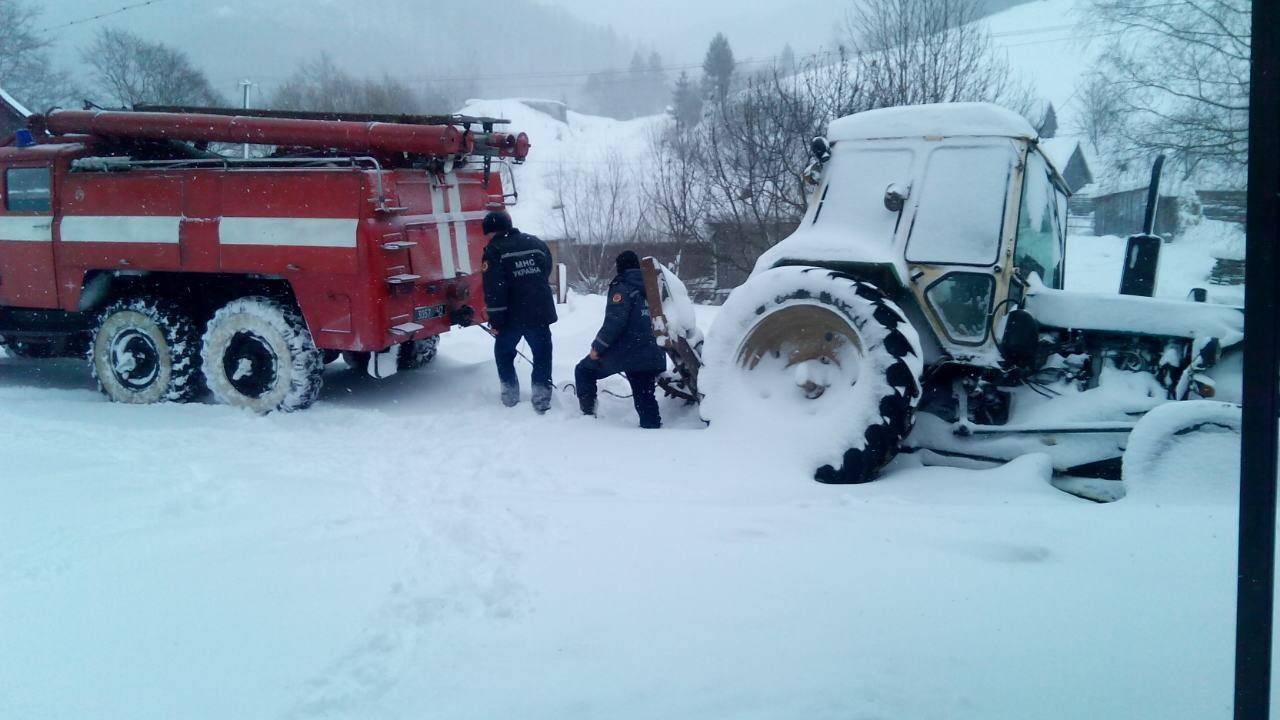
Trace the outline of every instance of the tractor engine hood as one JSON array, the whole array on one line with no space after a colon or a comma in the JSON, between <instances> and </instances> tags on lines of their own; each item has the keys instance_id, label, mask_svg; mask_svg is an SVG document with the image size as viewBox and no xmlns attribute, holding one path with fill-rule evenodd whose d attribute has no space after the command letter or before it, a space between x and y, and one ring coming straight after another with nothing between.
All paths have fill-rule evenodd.
<instances>
[{"instance_id":1,"label":"tractor engine hood","mask_svg":"<svg viewBox=\"0 0 1280 720\"><path fill-rule=\"evenodd\" d=\"M1175 337L1191 339L1217 338L1224 348L1242 342L1244 335L1244 308L1221 305L1127 295L1096 294L1050 289L1034 275L1026 297L1026 308L1041 325L1066 329L1148 336Z\"/></svg>"}]
</instances>

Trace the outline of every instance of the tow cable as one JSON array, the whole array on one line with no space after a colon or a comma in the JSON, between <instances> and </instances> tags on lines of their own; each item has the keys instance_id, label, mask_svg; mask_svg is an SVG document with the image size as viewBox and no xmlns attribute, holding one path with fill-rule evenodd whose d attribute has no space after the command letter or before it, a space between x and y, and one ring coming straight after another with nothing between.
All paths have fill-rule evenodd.
<instances>
[{"instance_id":1,"label":"tow cable","mask_svg":"<svg viewBox=\"0 0 1280 720\"><path fill-rule=\"evenodd\" d=\"M574 383L566 383L559 385L552 383L553 387L562 392L572 392L576 395L576 389ZM598 389L599 393L608 395L622 399L629 399L633 397L632 394L620 394L607 389ZM496 340L498 333L488 323L482 323L478 325L489 335ZM533 366L534 362L528 356L517 347L516 350L517 355Z\"/></svg>"}]
</instances>

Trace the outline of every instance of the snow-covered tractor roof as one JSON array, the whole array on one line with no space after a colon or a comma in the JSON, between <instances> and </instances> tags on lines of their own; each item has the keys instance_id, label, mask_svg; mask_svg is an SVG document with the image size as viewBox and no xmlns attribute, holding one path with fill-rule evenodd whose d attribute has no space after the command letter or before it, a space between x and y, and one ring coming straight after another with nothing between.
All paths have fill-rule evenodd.
<instances>
[{"instance_id":1,"label":"snow-covered tractor roof","mask_svg":"<svg viewBox=\"0 0 1280 720\"><path fill-rule=\"evenodd\" d=\"M1013 111L991 103L947 103L884 108L859 113L832 121L828 128L827 137L828 141L926 137L995 136L1036 140L1037 133L1027 120Z\"/></svg>"}]
</instances>

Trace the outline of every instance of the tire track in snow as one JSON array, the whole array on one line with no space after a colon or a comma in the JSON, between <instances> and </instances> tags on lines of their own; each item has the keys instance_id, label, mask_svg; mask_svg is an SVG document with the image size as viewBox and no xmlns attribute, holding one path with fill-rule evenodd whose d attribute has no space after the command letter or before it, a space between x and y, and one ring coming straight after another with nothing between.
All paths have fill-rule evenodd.
<instances>
[{"instance_id":1,"label":"tire track in snow","mask_svg":"<svg viewBox=\"0 0 1280 720\"><path fill-rule=\"evenodd\" d=\"M405 467L430 468L432 452L425 452L419 461L400 452L393 460L381 459L373 470L365 473L364 489L384 510L386 520L408 531L412 560L350 643L305 681L294 705L282 715L287 718L375 716L378 701L410 677L426 678L425 665L432 647L433 631L446 622L457 628L457 621L503 622L519 615L527 607L526 592L519 579L520 552L503 528L517 524L510 511L493 505L474 489L474 485L498 471L482 451L462 464L469 466L467 473L406 473ZM393 436L379 435L390 446L412 447L423 438L439 437L442 429L469 434L472 429L454 419L430 416L404 424ZM456 467L459 460L454 453L449 464Z\"/></svg>"}]
</instances>

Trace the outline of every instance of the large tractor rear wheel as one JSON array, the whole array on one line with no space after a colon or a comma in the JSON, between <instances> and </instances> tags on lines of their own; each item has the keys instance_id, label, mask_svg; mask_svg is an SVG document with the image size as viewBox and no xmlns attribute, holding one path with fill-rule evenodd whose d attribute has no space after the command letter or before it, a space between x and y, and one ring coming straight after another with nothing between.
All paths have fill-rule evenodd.
<instances>
[{"instance_id":1,"label":"large tractor rear wheel","mask_svg":"<svg viewBox=\"0 0 1280 720\"><path fill-rule=\"evenodd\" d=\"M838 272L812 267L781 267L759 274L732 294L718 316L707 341L705 416L715 424L719 418L733 423L752 422L774 429L781 452L813 452L816 481L827 483L868 483L897 453L899 444L912 427L914 410L919 398L922 360L918 337L900 309L875 287ZM794 442L805 442L807 449L793 448Z\"/></svg>"},{"instance_id":2,"label":"large tractor rear wheel","mask_svg":"<svg viewBox=\"0 0 1280 720\"><path fill-rule=\"evenodd\" d=\"M318 350L304 320L297 310L281 301L264 297L249 297L234 300L218 310L208 324L202 343L202 357L209 389L220 402L261 412L300 410L311 406L321 390L324 365L322 352Z\"/></svg>"}]
</instances>

